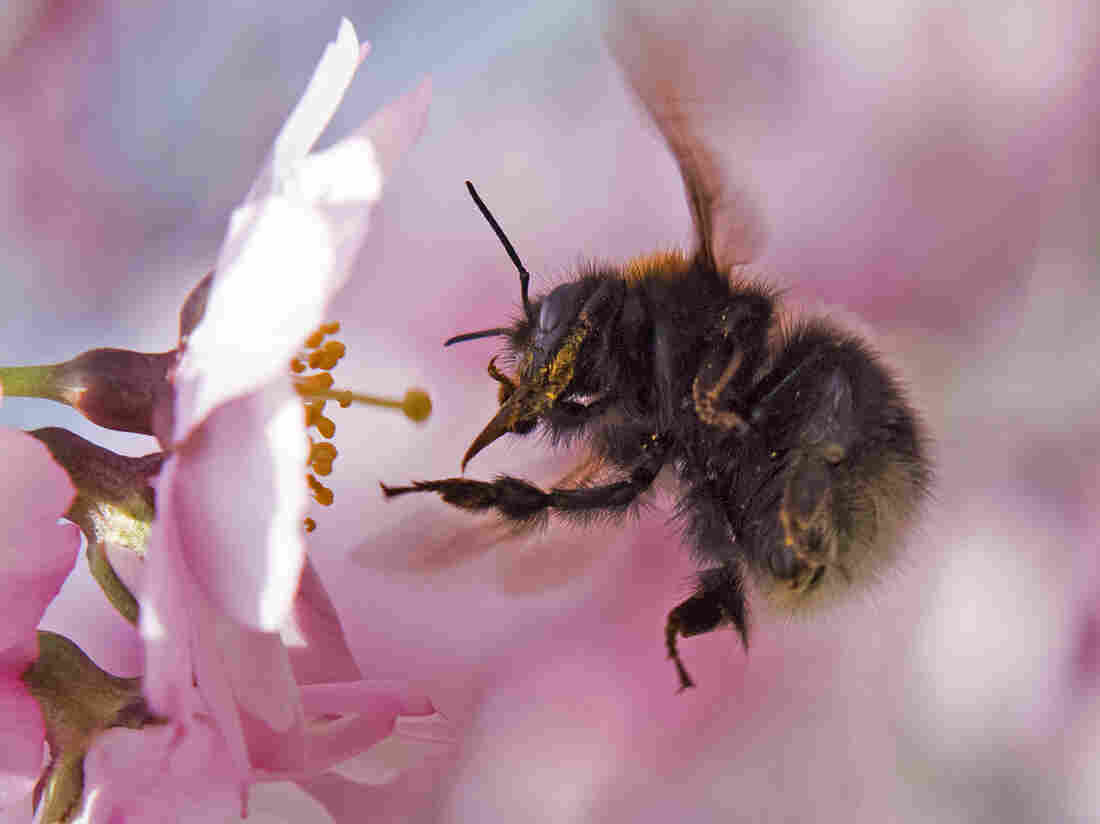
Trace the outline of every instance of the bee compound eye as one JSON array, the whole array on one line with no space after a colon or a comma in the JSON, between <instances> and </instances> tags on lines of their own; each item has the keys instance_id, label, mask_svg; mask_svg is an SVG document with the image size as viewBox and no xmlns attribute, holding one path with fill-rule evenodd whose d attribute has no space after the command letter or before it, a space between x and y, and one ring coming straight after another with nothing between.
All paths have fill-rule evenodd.
<instances>
[{"instance_id":1,"label":"bee compound eye","mask_svg":"<svg viewBox=\"0 0 1100 824\"><path fill-rule=\"evenodd\" d=\"M768 556L768 565L771 572L774 576L782 580L788 580L795 577L804 565L794 554L791 550L783 547L775 547Z\"/></svg>"},{"instance_id":2,"label":"bee compound eye","mask_svg":"<svg viewBox=\"0 0 1100 824\"><path fill-rule=\"evenodd\" d=\"M553 332L560 324L562 319L562 300L560 295L556 292L550 294L542 303L540 310L538 324L540 332L545 333Z\"/></svg>"}]
</instances>

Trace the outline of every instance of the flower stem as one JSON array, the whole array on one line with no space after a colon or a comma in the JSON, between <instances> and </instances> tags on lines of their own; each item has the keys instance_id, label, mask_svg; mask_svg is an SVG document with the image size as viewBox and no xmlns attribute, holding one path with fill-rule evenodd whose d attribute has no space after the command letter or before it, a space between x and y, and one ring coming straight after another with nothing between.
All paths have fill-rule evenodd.
<instances>
[{"instance_id":1,"label":"flower stem","mask_svg":"<svg viewBox=\"0 0 1100 824\"><path fill-rule=\"evenodd\" d=\"M59 401L63 400L56 391L55 377L58 370L58 365L44 365L40 366L0 367L0 383L4 395L12 397L33 397Z\"/></svg>"}]
</instances>

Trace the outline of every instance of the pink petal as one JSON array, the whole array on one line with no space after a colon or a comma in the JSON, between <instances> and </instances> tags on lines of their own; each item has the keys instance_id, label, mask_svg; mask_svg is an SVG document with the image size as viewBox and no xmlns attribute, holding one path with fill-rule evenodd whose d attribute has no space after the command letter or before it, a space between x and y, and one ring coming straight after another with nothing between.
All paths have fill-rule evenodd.
<instances>
[{"instance_id":1,"label":"pink petal","mask_svg":"<svg viewBox=\"0 0 1100 824\"><path fill-rule=\"evenodd\" d=\"M365 133L374 147L384 179L388 178L409 147L417 141L425 126L432 93L431 79L426 77L415 89L375 113L358 133Z\"/></svg>"},{"instance_id":2,"label":"pink petal","mask_svg":"<svg viewBox=\"0 0 1100 824\"><path fill-rule=\"evenodd\" d=\"M239 780L243 781L249 768L245 738L235 702L223 676L216 669L205 666L200 690L195 684L198 656L206 663L201 644L214 642L213 633L203 630L210 623L209 606L184 561L174 497L165 494L159 504L158 518L151 535L142 595L140 629L145 642L145 667L143 690L154 712L184 725L198 716L213 713L232 760ZM160 477L160 491L171 490L176 483L177 457L166 462Z\"/></svg>"},{"instance_id":3,"label":"pink petal","mask_svg":"<svg viewBox=\"0 0 1100 824\"><path fill-rule=\"evenodd\" d=\"M208 601L187 564L180 526L185 520L177 504L187 491L182 476L183 461L177 455L168 461L160 479L162 502L150 545L142 604L142 630L147 642L145 692L155 710L183 722L199 713L213 716L242 777L253 767L295 769L301 760L304 719L288 654L278 634L253 631L227 617L222 609ZM221 550L228 555L239 551L241 547L229 543ZM210 422L240 401L218 410ZM219 546L214 535L207 548Z\"/></svg>"},{"instance_id":4,"label":"pink petal","mask_svg":"<svg viewBox=\"0 0 1100 824\"><path fill-rule=\"evenodd\" d=\"M37 574L4 574L0 591L4 600L3 619L0 623L0 651L34 638L34 633L46 610L73 568L79 546L79 533L73 525L58 526L54 524L53 529L71 545L69 560L42 569Z\"/></svg>"},{"instance_id":5,"label":"pink petal","mask_svg":"<svg viewBox=\"0 0 1100 824\"><path fill-rule=\"evenodd\" d=\"M98 734L85 760L85 804L77 821L81 824L112 824L125 821L233 821L241 811L241 794L224 743L213 728L203 723L195 723L185 728L175 724L147 727L141 730L114 728Z\"/></svg>"},{"instance_id":6,"label":"pink petal","mask_svg":"<svg viewBox=\"0 0 1100 824\"><path fill-rule=\"evenodd\" d=\"M45 567L53 569L73 562L80 540L75 527L59 527L57 521L67 510L74 496L74 489L66 473L55 463L44 445L24 432L0 427L0 452L5 470L0 476L0 568L6 573L36 574Z\"/></svg>"},{"instance_id":7,"label":"pink petal","mask_svg":"<svg viewBox=\"0 0 1100 824\"><path fill-rule=\"evenodd\" d=\"M306 713L313 716L328 715L343 715L368 713L381 707L388 713L392 708L400 715L428 715L435 712L431 702L423 696L412 691L408 685L402 682L378 680L363 680L359 681L308 685L302 687L302 700Z\"/></svg>"},{"instance_id":8,"label":"pink petal","mask_svg":"<svg viewBox=\"0 0 1100 824\"><path fill-rule=\"evenodd\" d=\"M288 626L283 629L283 635L298 684L309 684L334 681L358 681L363 676L350 651L336 610L311 562L307 556Z\"/></svg>"},{"instance_id":9,"label":"pink petal","mask_svg":"<svg viewBox=\"0 0 1100 824\"><path fill-rule=\"evenodd\" d=\"M192 704L187 698L193 676L191 605L188 599L197 588L183 560L175 504L172 495L163 495L158 503L158 515L150 537L141 597L140 628L145 644L145 668L143 690L155 713L168 717L186 717ZM173 489L178 459L173 457L166 462L159 477L160 491Z\"/></svg>"},{"instance_id":10,"label":"pink petal","mask_svg":"<svg viewBox=\"0 0 1100 824\"><path fill-rule=\"evenodd\" d=\"M333 766L332 771L345 778L360 784L381 785L391 783L408 770L422 765L427 760L453 754L456 750L456 735L453 724L438 713L424 716L401 716L397 719L392 733L369 750Z\"/></svg>"},{"instance_id":11,"label":"pink petal","mask_svg":"<svg viewBox=\"0 0 1100 824\"><path fill-rule=\"evenodd\" d=\"M208 610L195 651L197 682L223 732L242 739L249 768L276 771L296 771L302 767L304 755L304 716L287 653L278 635L247 630Z\"/></svg>"},{"instance_id":12,"label":"pink petal","mask_svg":"<svg viewBox=\"0 0 1100 824\"><path fill-rule=\"evenodd\" d=\"M407 686L396 682L360 681L306 686L302 688L302 704L308 714L317 717L343 716L335 720L318 720L309 726L307 738L303 777L327 770L363 753L392 733L400 715L429 715L435 712L427 698L410 694Z\"/></svg>"},{"instance_id":13,"label":"pink petal","mask_svg":"<svg viewBox=\"0 0 1100 824\"><path fill-rule=\"evenodd\" d=\"M9 678L0 679L0 808L16 803L32 790L42 770L44 757L45 729L43 719L37 703L20 680Z\"/></svg>"},{"instance_id":14,"label":"pink petal","mask_svg":"<svg viewBox=\"0 0 1100 824\"><path fill-rule=\"evenodd\" d=\"M33 634L44 613L72 569L80 547L81 536L75 525L58 523L71 502L74 490L66 473L55 463L44 445L22 431L0 428L0 455L8 471L0 472L0 593L4 603L4 620L0 624L0 652L33 641Z\"/></svg>"},{"instance_id":15,"label":"pink petal","mask_svg":"<svg viewBox=\"0 0 1100 824\"><path fill-rule=\"evenodd\" d=\"M327 812L322 804L295 784L287 781L257 784L251 790L249 799L247 824L334 824L334 820Z\"/></svg>"},{"instance_id":16,"label":"pink petal","mask_svg":"<svg viewBox=\"0 0 1100 824\"><path fill-rule=\"evenodd\" d=\"M304 478L308 450L301 405L285 379L258 393L223 404L212 414L172 460L175 465L172 483L161 483L157 503L171 497L183 560L215 607L246 626L265 631L277 631L289 614L304 559L302 520L306 509L307 490Z\"/></svg>"},{"instance_id":17,"label":"pink petal","mask_svg":"<svg viewBox=\"0 0 1100 824\"><path fill-rule=\"evenodd\" d=\"M257 200L249 200L233 214L202 321L192 334L177 373L177 404L173 439L180 442L219 404L249 391L285 372L288 361L308 335L323 321L326 304L344 283L365 234L371 206L378 199L385 176L424 127L431 86L426 80L415 90L374 115L359 131L327 150L302 159L280 189Z\"/></svg>"}]
</instances>

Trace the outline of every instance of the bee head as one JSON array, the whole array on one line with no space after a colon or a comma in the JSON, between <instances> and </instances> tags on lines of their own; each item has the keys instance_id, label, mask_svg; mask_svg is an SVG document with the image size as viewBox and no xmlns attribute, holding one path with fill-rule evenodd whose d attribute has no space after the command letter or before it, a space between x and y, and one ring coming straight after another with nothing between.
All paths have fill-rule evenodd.
<instances>
[{"instance_id":1,"label":"bee head","mask_svg":"<svg viewBox=\"0 0 1100 824\"><path fill-rule=\"evenodd\" d=\"M542 416L557 400L572 381L579 352L592 331L594 314L611 293L609 287L590 279L560 285L533 305L528 294L530 276L512 245L469 181L467 187L478 208L494 230L519 273L524 316L514 328L498 327L460 335L448 339L444 345L491 336L508 336L520 356L520 380L518 384L496 370L493 360L489 365L489 374L501 383L501 408L470 446L462 461L462 469L478 452L508 432L524 433L530 431Z\"/></svg>"}]
</instances>

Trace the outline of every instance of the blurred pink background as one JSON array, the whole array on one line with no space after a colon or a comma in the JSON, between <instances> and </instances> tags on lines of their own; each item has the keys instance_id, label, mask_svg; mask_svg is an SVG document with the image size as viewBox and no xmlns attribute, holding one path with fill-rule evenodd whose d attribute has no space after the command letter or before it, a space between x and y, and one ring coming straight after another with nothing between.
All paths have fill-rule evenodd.
<instances>
[{"instance_id":1,"label":"blurred pink background","mask_svg":"<svg viewBox=\"0 0 1100 824\"><path fill-rule=\"evenodd\" d=\"M1088 0L940 7L910 2L742 7L668 6L653 12L681 50L700 124L737 176L759 195L771 232L767 254L752 271L786 288L790 305L837 314L867 331L896 364L935 437L938 475L933 502L897 573L870 597L798 623L757 610L752 650L746 658L730 631L685 641L681 650L700 687L679 696L662 638L665 615L689 589L692 564L679 544L666 493L636 522L608 531L559 527L516 541L431 499L382 502L376 482L447 476L495 407L495 388L484 372L492 340L442 350L443 337L505 322L519 301L515 274L462 186L473 179L544 291L588 257L618 259L691 239L678 171L602 47L600 13L580 4L329 3L91 2L7 2L0 30L0 318L5 364L59 361L97 345L161 351L174 345L179 303L214 261L229 210L239 200L342 14L374 48L329 131L328 143L430 72L436 89L428 130L388 186L355 277L338 304L349 354L336 376L361 391L399 394L412 384L431 390L436 413L424 428L366 409L337 412L336 506L317 515L312 554L337 603L364 673L419 681L461 731L458 750L381 787L358 787L332 775L310 785L333 813L382 822L609 821L1100 821L1100 431L1098 219L1100 215L1100 15ZM139 669L138 652L109 616L93 618L82 564L46 624L75 638L103 666L125 676ZM503 439L472 462L472 478L508 471L550 482L571 465L533 440ZM0 424L61 425L130 455L154 450L153 442L102 431L49 404L7 398Z\"/></svg>"}]
</instances>

